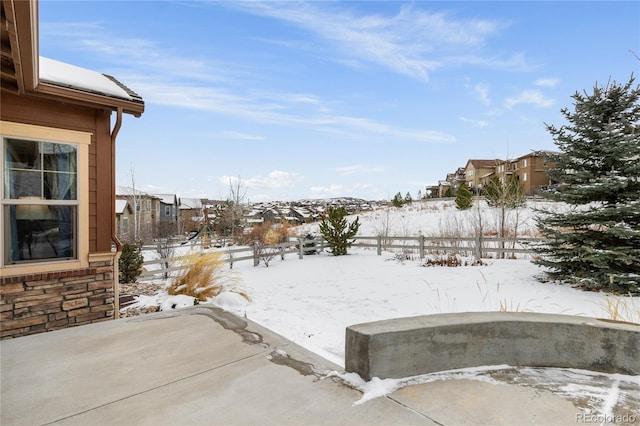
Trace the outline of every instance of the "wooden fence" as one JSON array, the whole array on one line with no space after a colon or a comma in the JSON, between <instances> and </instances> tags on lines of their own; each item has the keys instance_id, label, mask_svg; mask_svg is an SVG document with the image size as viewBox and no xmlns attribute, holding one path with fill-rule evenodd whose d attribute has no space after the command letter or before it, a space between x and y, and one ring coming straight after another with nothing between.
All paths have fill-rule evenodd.
<instances>
[{"instance_id":1,"label":"wooden fence","mask_svg":"<svg viewBox=\"0 0 640 426\"><path fill-rule=\"evenodd\" d=\"M412 237L356 236L353 247L376 249L378 256L384 251L393 251L407 257L424 259L427 255L434 256L450 254L458 254L462 256L472 256L477 260L489 257L513 258L519 256L532 254L530 244L542 241L541 239L532 238L464 237L436 237L420 236ZM309 239L298 238L279 244L255 248L246 246L214 248L210 250L223 252L225 262L232 268L235 262L252 260L255 267L261 262L267 264L274 258L279 257L283 260L287 254L296 254L300 260L305 256L322 252L328 247L325 241L321 238ZM184 268L183 261L186 256L174 256L168 258L145 261L140 279L152 278L158 276L169 277L171 273ZM156 251L156 245L143 246L143 250ZM185 247L180 244L174 244L172 248Z\"/></svg>"}]
</instances>

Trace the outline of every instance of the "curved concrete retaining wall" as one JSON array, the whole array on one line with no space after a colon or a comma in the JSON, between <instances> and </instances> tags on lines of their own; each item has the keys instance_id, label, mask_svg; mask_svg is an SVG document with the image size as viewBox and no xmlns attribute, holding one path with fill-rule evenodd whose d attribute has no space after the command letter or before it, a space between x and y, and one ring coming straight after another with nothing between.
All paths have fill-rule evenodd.
<instances>
[{"instance_id":1,"label":"curved concrete retaining wall","mask_svg":"<svg viewBox=\"0 0 640 426\"><path fill-rule=\"evenodd\" d=\"M630 374L640 374L640 325L585 317L548 314L512 312L482 312L429 315L380 321L349 326L346 331L345 371L357 373L366 380L376 377L383 378L399 378L439 371L486 365L500 365L575 368Z\"/></svg>"}]
</instances>

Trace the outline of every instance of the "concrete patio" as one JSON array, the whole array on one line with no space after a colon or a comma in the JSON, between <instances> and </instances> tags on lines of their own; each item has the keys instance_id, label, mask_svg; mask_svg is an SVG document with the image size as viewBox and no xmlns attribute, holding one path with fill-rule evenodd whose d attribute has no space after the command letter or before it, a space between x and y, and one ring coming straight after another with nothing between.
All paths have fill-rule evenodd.
<instances>
[{"instance_id":1,"label":"concrete patio","mask_svg":"<svg viewBox=\"0 0 640 426\"><path fill-rule=\"evenodd\" d=\"M575 425L583 411L565 399L549 391L510 384L498 385L479 381L450 380L406 387L391 394L359 405L353 405L363 395L335 378L324 378L325 372L342 369L260 326L215 308L195 307L167 313L151 314L1 341L1 408L0 423L5 426L62 424L95 425L384 425L560 424Z\"/></svg>"}]
</instances>

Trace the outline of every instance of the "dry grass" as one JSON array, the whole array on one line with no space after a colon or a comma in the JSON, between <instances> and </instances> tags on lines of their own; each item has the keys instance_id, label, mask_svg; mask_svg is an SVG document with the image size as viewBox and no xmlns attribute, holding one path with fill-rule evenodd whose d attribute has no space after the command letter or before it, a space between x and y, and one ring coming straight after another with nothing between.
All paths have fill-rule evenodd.
<instances>
[{"instance_id":1,"label":"dry grass","mask_svg":"<svg viewBox=\"0 0 640 426\"><path fill-rule=\"evenodd\" d=\"M194 297L203 302L210 298L217 296L223 291L233 291L241 295L248 300L250 300L249 296L243 291L236 288L235 287L239 281L236 275L232 274L226 267L222 252L212 252L203 254L195 254L187 256L181 262L183 267L173 281L167 291L169 295L176 295L180 294Z\"/></svg>"},{"instance_id":2,"label":"dry grass","mask_svg":"<svg viewBox=\"0 0 640 426\"><path fill-rule=\"evenodd\" d=\"M605 295L603 300L600 305L608 314L610 320L634 323L640 324L640 302L637 297L630 296L629 298L619 295Z\"/></svg>"}]
</instances>

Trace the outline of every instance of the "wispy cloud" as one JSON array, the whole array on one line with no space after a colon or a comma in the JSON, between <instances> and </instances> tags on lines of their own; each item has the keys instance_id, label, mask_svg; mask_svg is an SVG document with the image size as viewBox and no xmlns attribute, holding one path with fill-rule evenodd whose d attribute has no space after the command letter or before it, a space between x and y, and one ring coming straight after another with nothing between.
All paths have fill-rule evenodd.
<instances>
[{"instance_id":1,"label":"wispy cloud","mask_svg":"<svg viewBox=\"0 0 640 426\"><path fill-rule=\"evenodd\" d=\"M442 13L432 13L418 8L413 5L402 5L396 14L387 16L357 13L354 8L342 8L326 2L230 2L222 4L249 13L281 20L306 30L332 46L341 62L350 61L356 64L362 62L379 65L415 79L428 82L430 71L452 65L470 64L511 68L526 66L521 52L510 58L499 58L480 56L477 52L486 45L489 38L509 25L505 21L458 18Z\"/></svg>"},{"instance_id":2,"label":"wispy cloud","mask_svg":"<svg viewBox=\"0 0 640 426\"><path fill-rule=\"evenodd\" d=\"M343 196L350 193L344 185L338 184L332 184L327 186L313 186L309 189L312 197L332 197Z\"/></svg>"},{"instance_id":3,"label":"wispy cloud","mask_svg":"<svg viewBox=\"0 0 640 426\"><path fill-rule=\"evenodd\" d=\"M82 40L74 45L78 49L96 55L109 66L118 77L142 96L146 103L205 111L232 116L259 123L302 127L320 132L346 135L354 139L362 139L363 132L384 137L399 137L418 142L433 143L451 142L455 140L452 135L433 130L399 128L365 118L331 113L333 109L326 106L334 102L326 102L323 98L312 93L290 93L264 90L257 86L247 86L245 82L257 80L253 78L239 79L240 75L249 76L258 72L242 65L212 62L207 59L184 57L178 52L170 52L155 43L139 39L128 39L110 35L108 30L97 24L81 25ZM76 26L70 25L71 31L55 26L57 37L77 40L77 34L72 33ZM228 70L234 70L231 77Z\"/></svg>"},{"instance_id":4,"label":"wispy cloud","mask_svg":"<svg viewBox=\"0 0 640 426\"><path fill-rule=\"evenodd\" d=\"M487 127L489 124L489 122L485 120L481 120L473 119L461 116L459 119L464 122L472 124L481 128Z\"/></svg>"},{"instance_id":5,"label":"wispy cloud","mask_svg":"<svg viewBox=\"0 0 640 426\"><path fill-rule=\"evenodd\" d=\"M239 179L241 186L248 188L269 188L273 189L284 188L293 188L300 182L301 176L297 173L275 170L264 176L256 176L246 179L233 176L221 176L219 179L220 184L236 186Z\"/></svg>"},{"instance_id":6,"label":"wispy cloud","mask_svg":"<svg viewBox=\"0 0 640 426\"><path fill-rule=\"evenodd\" d=\"M536 80L534 84L538 86L549 87L554 87L560 82L560 78L541 78Z\"/></svg>"},{"instance_id":7,"label":"wispy cloud","mask_svg":"<svg viewBox=\"0 0 640 426\"><path fill-rule=\"evenodd\" d=\"M225 131L220 134L220 136L225 139L235 140L252 141L260 141L266 139L262 136L258 135L254 135L240 132L232 131Z\"/></svg>"},{"instance_id":8,"label":"wispy cloud","mask_svg":"<svg viewBox=\"0 0 640 426\"><path fill-rule=\"evenodd\" d=\"M483 83L479 83L474 86L474 90L478 95L479 96L482 103L488 106L491 104L491 100L489 97L489 88L488 84Z\"/></svg>"},{"instance_id":9,"label":"wispy cloud","mask_svg":"<svg viewBox=\"0 0 640 426\"><path fill-rule=\"evenodd\" d=\"M337 172L342 175L350 175L360 173L383 173L388 169L383 166L362 166L364 165L355 165L347 166L336 168Z\"/></svg>"},{"instance_id":10,"label":"wispy cloud","mask_svg":"<svg viewBox=\"0 0 640 426\"><path fill-rule=\"evenodd\" d=\"M520 93L514 96L510 97L505 100L505 106L510 109L517 105L522 104L530 104L535 106L544 108L549 107L554 105L555 100L547 98L538 90L525 90Z\"/></svg>"}]
</instances>

